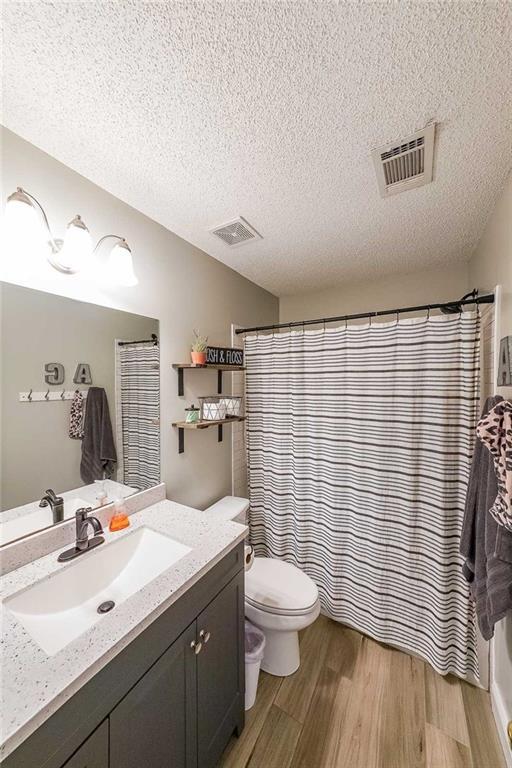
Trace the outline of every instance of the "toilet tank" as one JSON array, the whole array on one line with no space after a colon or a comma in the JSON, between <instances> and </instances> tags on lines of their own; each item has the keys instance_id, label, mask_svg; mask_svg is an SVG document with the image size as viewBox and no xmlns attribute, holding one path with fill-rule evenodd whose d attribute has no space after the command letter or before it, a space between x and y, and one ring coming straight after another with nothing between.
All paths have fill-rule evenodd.
<instances>
[{"instance_id":1,"label":"toilet tank","mask_svg":"<svg viewBox=\"0 0 512 768\"><path fill-rule=\"evenodd\" d=\"M245 498L233 496L225 496L205 510L205 514L217 516L221 520L232 520L240 523L244 525L248 525L248 520L249 500Z\"/></svg>"}]
</instances>

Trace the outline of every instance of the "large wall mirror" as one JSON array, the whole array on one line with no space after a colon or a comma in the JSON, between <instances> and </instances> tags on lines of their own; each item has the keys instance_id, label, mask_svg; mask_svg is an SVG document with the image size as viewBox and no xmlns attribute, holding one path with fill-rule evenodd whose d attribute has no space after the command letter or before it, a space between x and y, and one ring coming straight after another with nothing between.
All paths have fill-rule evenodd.
<instances>
[{"instance_id":1,"label":"large wall mirror","mask_svg":"<svg viewBox=\"0 0 512 768\"><path fill-rule=\"evenodd\" d=\"M160 482L160 410L158 320L1 282L1 422L0 545L5 544L73 517L78 508L102 506Z\"/></svg>"}]
</instances>

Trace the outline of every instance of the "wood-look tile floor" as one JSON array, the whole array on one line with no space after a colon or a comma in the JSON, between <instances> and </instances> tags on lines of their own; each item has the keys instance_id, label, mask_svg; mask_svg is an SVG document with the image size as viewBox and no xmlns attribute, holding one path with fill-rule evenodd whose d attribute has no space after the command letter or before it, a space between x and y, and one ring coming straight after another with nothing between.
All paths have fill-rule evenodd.
<instances>
[{"instance_id":1,"label":"wood-look tile floor","mask_svg":"<svg viewBox=\"0 0 512 768\"><path fill-rule=\"evenodd\" d=\"M219 764L219 768L505 768L487 693L452 676L442 677L423 661L384 645L324 617L320 618L301 635L301 667L292 677L280 678L261 673L256 704L246 715L246 726L240 738L232 738Z\"/></svg>"}]
</instances>

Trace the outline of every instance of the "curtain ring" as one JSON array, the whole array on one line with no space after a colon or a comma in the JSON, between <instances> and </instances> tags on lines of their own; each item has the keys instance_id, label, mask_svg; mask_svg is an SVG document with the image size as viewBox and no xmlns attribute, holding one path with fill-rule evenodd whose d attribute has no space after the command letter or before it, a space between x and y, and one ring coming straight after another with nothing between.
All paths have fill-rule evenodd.
<instances>
[{"instance_id":1,"label":"curtain ring","mask_svg":"<svg viewBox=\"0 0 512 768\"><path fill-rule=\"evenodd\" d=\"M372 315L369 315L369 326L371 329L372 325Z\"/></svg>"},{"instance_id":2,"label":"curtain ring","mask_svg":"<svg viewBox=\"0 0 512 768\"><path fill-rule=\"evenodd\" d=\"M325 334L326 328L326 321L324 317L323 324L323 330Z\"/></svg>"},{"instance_id":3,"label":"curtain ring","mask_svg":"<svg viewBox=\"0 0 512 768\"><path fill-rule=\"evenodd\" d=\"M302 324L302 336L306 335L305 334L305 322L303 319Z\"/></svg>"},{"instance_id":4,"label":"curtain ring","mask_svg":"<svg viewBox=\"0 0 512 768\"><path fill-rule=\"evenodd\" d=\"M432 307L428 306L427 313L427 323L430 319L430 316L431 308Z\"/></svg>"},{"instance_id":5,"label":"curtain ring","mask_svg":"<svg viewBox=\"0 0 512 768\"><path fill-rule=\"evenodd\" d=\"M395 326L396 328L399 324L399 311L397 309L396 315L396 319Z\"/></svg>"},{"instance_id":6,"label":"curtain ring","mask_svg":"<svg viewBox=\"0 0 512 768\"><path fill-rule=\"evenodd\" d=\"M345 331L349 330L348 329L348 318L349 317L345 316Z\"/></svg>"}]
</instances>

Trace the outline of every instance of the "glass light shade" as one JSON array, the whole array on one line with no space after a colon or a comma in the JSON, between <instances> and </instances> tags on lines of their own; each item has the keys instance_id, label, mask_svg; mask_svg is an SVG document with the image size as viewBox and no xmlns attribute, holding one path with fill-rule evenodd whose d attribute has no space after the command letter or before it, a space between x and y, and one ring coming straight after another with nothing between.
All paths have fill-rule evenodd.
<instances>
[{"instance_id":1,"label":"glass light shade","mask_svg":"<svg viewBox=\"0 0 512 768\"><path fill-rule=\"evenodd\" d=\"M48 235L43 224L42 216L27 193L23 189L19 188L8 197L0 227L0 251L2 255L0 262L0 277L5 280L21 278L25 279L29 275L37 275L44 272L45 258L48 253Z\"/></svg>"},{"instance_id":2,"label":"glass light shade","mask_svg":"<svg viewBox=\"0 0 512 768\"><path fill-rule=\"evenodd\" d=\"M21 236L28 232L41 231L40 218L36 209L29 197L20 187L15 192L8 197L5 212L5 226L9 228L13 234L16 232Z\"/></svg>"},{"instance_id":3,"label":"glass light shade","mask_svg":"<svg viewBox=\"0 0 512 768\"><path fill-rule=\"evenodd\" d=\"M63 272L72 274L81 270L92 254L92 240L88 229L78 214L68 225L62 246L58 252L53 254L50 259L53 266Z\"/></svg>"},{"instance_id":4,"label":"glass light shade","mask_svg":"<svg viewBox=\"0 0 512 768\"><path fill-rule=\"evenodd\" d=\"M126 287L132 287L138 284L138 280L133 268L133 261L131 251L125 240L121 240L112 248L107 261L106 268L109 281L114 284Z\"/></svg>"}]
</instances>

